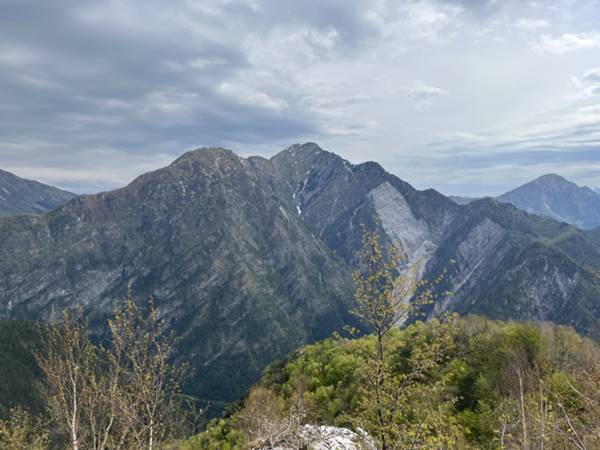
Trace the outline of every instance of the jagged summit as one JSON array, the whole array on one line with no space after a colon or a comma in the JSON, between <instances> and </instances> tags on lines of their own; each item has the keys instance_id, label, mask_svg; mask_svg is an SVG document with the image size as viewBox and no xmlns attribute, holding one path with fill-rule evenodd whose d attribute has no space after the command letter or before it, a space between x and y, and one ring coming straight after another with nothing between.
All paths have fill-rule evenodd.
<instances>
[{"instance_id":1,"label":"jagged summit","mask_svg":"<svg viewBox=\"0 0 600 450\"><path fill-rule=\"evenodd\" d=\"M339 162L345 161L341 157L331 152L325 150L315 143L310 142L302 144L295 144L287 148L271 157L270 161L277 165L279 164L292 163L298 165L304 166L327 160L335 160Z\"/></svg>"},{"instance_id":2,"label":"jagged summit","mask_svg":"<svg viewBox=\"0 0 600 450\"><path fill-rule=\"evenodd\" d=\"M324 151L319 145L313 142L307 142L302 144L298 143L293 144L288 147L279 153L285 153L287 152L293 154L297 153L310 152L317 152Z\"/></svg>"},{"instance_id":3,"label":"jagged summit","mask_svg":"<svg viewBox=\"0 0 600 450\"><path fill-rule=\"evenodd\" d=\"M196 149L188 151L175 160L171 165L172 166L179 164L183 161L196 160L204 160L211 159L228 158L234 156L239 157L232 150L221 147L201 147Z\"/></svg>"}]
</instances>

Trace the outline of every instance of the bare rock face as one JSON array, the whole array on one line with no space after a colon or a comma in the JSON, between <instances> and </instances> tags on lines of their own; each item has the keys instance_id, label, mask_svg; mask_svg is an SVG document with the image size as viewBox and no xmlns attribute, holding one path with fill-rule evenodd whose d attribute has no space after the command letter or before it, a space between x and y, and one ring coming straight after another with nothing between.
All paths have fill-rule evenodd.
<instances>
[{"instance_id":1,"label":"bare rock face","mask_svg":"<svg viewBox=\"0 0 600 450\"><path fill-rule=\"evenodd\" d=\"M34 213L41 213L49 211L68 202L77 195L31 180L24 179L5 171L0 170L0 216L5 216L17 214Z\"/></svg>"},{"instance_id":2,"label":"bare rock face","mask_svg":"<svg viewBox=\"0 0 600 450\"><path fill-rule=\"evenodd\" d=\"M380 219L382 228L391 241L397 243L404 254L403 264L409 267L418 265L415 275L420 279L423 275L426 265L437 248L436 237L430 229L429 225L425 220L415 218L406 200L399 191L386 181L370 192L368 197L372 200L375 212Z\"/></svg>"}]
</instances>

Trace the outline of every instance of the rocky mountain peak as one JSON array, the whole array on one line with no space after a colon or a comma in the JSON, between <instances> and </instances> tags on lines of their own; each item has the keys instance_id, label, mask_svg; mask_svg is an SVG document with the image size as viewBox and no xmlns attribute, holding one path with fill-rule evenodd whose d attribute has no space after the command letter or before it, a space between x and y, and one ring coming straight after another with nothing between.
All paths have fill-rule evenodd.
<instances>
[{"instance_id":1,"label":"rocky mountain peak","mask_svg":"<svg viewBox=\"0 0 600 450\"><path fill-rule=\"evenodd\" d=\"M292 176L296 179L302 178L310 170L314 170L320 167L331 164L343 164L345 160L333 153L324 150L315 143L306 143L304 144L295 144L273 156L270 160L279 170L284 172L288 176ZM351 165L347 161L346 164Z\"/></svg>"},{"instance_id":2,"label":"rocky mountain peak","mask_svg":"<svg viewBox=\"0 0 600 450\"><path fill-rule=\"evenodd\" d=\"M555 174L547 174L539 177L530 183L541 188L552 189L557 189L565 191L572 191L582 193L597 195L593 190L585 186L580 186L573 182L559 175Z\"/></svg>"},{"instance_id":3,"label":"rocky mountain peak","mask_svg":"<svg viewBox=\"0 0 600 450\"><path fill-rule=\"evenodd\" d=\"M554 173L549 173L551 174L545 174L532 181L535 183L563 183L571 185L576 184L571 182L565 178L559 175Z\"/></svg>"},{"instance_id":4,"label":"rocky mountain peak","mask_svg":"<svg viewBox=\"0 0 600 450\"><path fill-rule=\"evenodd\" d=\"M288 155L295 158L300 156L301 157L305 155L316 154L322 152L326 152L318 144L311 142L307 142L303 144L296 143L290 146L277 154L276 156L283 155Z\"/></svg>"},{"instance_id":5,"label":"rocky mountain peak","mask_svg":"<svg viewBox=\"0 0 600 450\"><path fill-rule=\"evenodd\" d=\"M527 212L542 216L550 217L586 229L600 225L600 195L587 187L581 187L557 174L547 174L508 192L498 197L500 201L510 203Z\"/></svg>"},{"instance_id":6,"label":"rocky mountain peak","mask_svg":"<svg viewBox=\"0 0 600 450\"><path fill-rule=\"evenodd\" d=\"M182 155L174 161L171 165L173 166L179 164L183 161L197 160L199 161L214 160L234 157L238 158L238 156L231 150L220 147L202 147L187 152Z\"/></svg>"}]
</instances>

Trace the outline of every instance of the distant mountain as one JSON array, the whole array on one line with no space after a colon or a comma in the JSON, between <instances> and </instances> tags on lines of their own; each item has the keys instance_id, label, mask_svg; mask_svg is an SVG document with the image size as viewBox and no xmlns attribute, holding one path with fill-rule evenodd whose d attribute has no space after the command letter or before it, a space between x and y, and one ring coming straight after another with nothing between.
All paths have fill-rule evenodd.
<instances>
[{"instance_id":1,"label":"distant mountain","mask_svg":"<svg viewBox=\"0 0 600 450\"><path fill-rule=\"evenodd\" d=\"M179 355L195 369L193 393L214 402L235 400L252 384L266 365L300 345L325 337L352 319L353 293L351 274L355 252L360 244L360 224L379 230L384 241L401 244L407 264L418 264L418 276L433 280L443 275L436 302L422 313L429 318L446 311L484 314L494 318L539 319L574 325L579 331L590 331L600 326L600 229L589 232L546 218L539 218L492 199L480 199L462 207L434 190L419 191L373 162L355 165L313 144L292 146L269 159L258 157L243 158L225 149L200 149L185 154L167 167L141 176L124 189L80 197L44 215L0 218L0 313L9 318L47 318L52 309L82 305L93 322L109 313L112 299L123 295L129 282L138 300L152 296L169 326L179 337Z\"/></svg>"},{"instance_id":2,"label":"distant mountain","mask_svg":"<svg viewBox=\"0 0 600 450\"><path fill-rule=\"evenodd\" d=\"M550 217L557 220L569 223L583 229L590 229L600 225L600 194L587 187L581 187L574 183L569 181L562 177L554 174L549 174L538 178L498 197L499 201L511 204L527 212L541 216Z\"/></svg>"},{"instance_id":3,"label":"distant mountain","mask_svg":"<svg viewBox=\"0 0 600 450\"><path fill-rule=\"evenodd\" d=\"M0 170L0 216L27 213L41 213L49 211L64 204L77 195L32 180L24 179L5 171Z\"/></svg>"}]
</instances>

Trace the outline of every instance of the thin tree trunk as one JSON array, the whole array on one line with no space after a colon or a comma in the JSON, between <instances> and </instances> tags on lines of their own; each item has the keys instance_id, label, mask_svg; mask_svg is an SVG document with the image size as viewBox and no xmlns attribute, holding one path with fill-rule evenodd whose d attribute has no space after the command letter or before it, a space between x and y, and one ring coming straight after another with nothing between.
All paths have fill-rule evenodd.
<instances>
[{"instance_id":1,"label":"thin tree trunk","mask_svg":"<svg viewBox=\"0 0 600 450\"><path fill-rule=\"evenodd\" d=\"M529 446L528 443L528 437L526 419L525 413L524 396L524 392L522 375L520 370L518 368L517 373L519 383L520 397L521 416L522 424L523 448L523 449L527 450Z\"/></svg>"},{"instance_id":2,"label":"thin tree trunk","mask_svg":"<svg viewBox=\"0 0 600 450\"><path fill-rule=\"evenodd\" d=\"M383 335L378 331L377 338L377 357L376 380L376 404L378 420L379 421L382 446L382 450L388 450L385 429L385 422L382 401L382 381L383 376L382 372L383 368L384 351L383 346Z\"/></svg>"},{"instance_id":3,"label":"thin tree trunk","mask_svg":"<svg viewBox=\"0 0 600 450\"><path fill-rule=\"evenodd\" d=\"M547 414L547 402L543 395L543 394L540 388L540 406L541 418L540 441L540 450L544 450L545 444L545 437Z\"/></svg>"},{"instance_id":4,"label":"thin tree trunk","mask_svg":"<svg viewBox=\"0 0 600 450\"><path fill-rule=\"evenodd\" d=\"M72 409L71 428L71 437L73 450L79 450L77 431L77 415L78 411L77 394L77 389L76 382L73 378L73 375L71 375L72 392L73 398L72 404L73 410Z\"/></svg>"}]
</instances>

